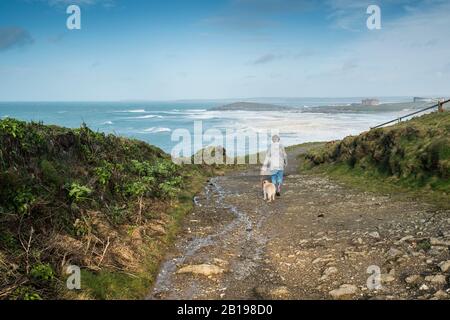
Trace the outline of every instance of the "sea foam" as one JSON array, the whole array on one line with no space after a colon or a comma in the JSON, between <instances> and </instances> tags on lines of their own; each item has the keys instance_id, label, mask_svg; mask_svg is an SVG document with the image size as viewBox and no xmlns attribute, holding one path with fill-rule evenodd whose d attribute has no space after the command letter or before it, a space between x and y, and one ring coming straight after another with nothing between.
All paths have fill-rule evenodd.
<instances>
[{"instance_id":1,"label":"sea foam","mask_svg":"<svg viewBox=\"0 0 450 320\"><path fill-rule=\"evenodd\" d=\"M158 118L163 118L162 116L158 115L145 115L143 116L131 117L127 119L143 119Z\"/></svg>"},{"instance_id":2,"label":"sea foam","mask_svg":"<svg viewBox=\"0 0 450 320\"><path fill-rule=\"evenodd\" d=\"M146 133L158 133L167 132L171 132L171 130L170 128L160 127L151 127L149 128L148 128L144 130L142 130Z\"/></svg>"}]
</instances>

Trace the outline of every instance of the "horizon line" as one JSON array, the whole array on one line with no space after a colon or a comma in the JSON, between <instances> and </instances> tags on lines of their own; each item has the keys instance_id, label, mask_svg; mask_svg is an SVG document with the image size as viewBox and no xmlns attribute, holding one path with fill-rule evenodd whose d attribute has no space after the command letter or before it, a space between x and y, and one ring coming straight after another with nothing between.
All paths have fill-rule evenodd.
<instances>
[{"instance_id":1,"label":"horizon line","mask_svg":"<svg viewBox=\"0 0 450 320\"><path fill-rule=\"evenodd\" d=\"M268 99L285 99L289 100L298 99L349 99L372 98L412 98L416 97L425 98L437 98L450 97L450 95L443 94L445 95L435 94L437 95L385 95L387 96L378 95L338 96L281 96L259 97L222 98L191 98L169 99L130 99L102 100L98 99L88 100L0 100L0 103L16 103L20 102L24 103L28 102L43 103L74 102L78 103L89 102L116 102L114 103L123 102L174 102L205 101L218 101L233 100L237 102L245 100Z\"/></svg>"}]
</instances>

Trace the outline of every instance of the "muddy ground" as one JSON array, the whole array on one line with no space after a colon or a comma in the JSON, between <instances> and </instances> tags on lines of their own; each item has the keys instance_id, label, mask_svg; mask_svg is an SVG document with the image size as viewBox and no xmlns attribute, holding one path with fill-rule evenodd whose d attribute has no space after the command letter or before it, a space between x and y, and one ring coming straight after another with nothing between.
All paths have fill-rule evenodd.
<instances>
[{"instance_id":1,"label":"muddy ground","mask_svg":"<svg viewBox=\"0 0 450 320\"><path fill-rule=\"evenodd\" d=\"M339 184L323 176L298 173L296 156L305 150L299 148L289 153L290 164L286 171L285 186L281 197L273 203L264 203L257 168L234 172L212 179L203 192L196 199L196 209L187 218L173 249L162 266L149 299L448 299L450 295L449 283L450 263L450 211L439 209L425 203L395 199L387 195L365 193Z\"/></svg>"}]
</instances>

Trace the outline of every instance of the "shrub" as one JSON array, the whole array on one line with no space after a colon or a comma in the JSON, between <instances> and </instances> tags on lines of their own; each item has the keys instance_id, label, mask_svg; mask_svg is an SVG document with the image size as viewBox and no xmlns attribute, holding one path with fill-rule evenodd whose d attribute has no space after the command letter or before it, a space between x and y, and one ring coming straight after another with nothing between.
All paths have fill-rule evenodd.
<instances>
[{"instance_id":1,"label":"shrub","mask_svg":"<svg viewBox=\"0 0 450 320\"><path fill-rule=\"evenodd\" d=\"M113 206L111 207L110 207L108 212L108 216L113 224L120 224L124 222L128 219L129 215L129 211L124 207Z\"/></svg>"},{"instance_id":2,"label":"shrub","mask_svg":"<svg viewBox=\"0 0 450 320\"><path fill-rule=\"evenodd\" d=\"M42 300L41 296L37 293L34 290L34 289L28 286L21 286L14 290L14 291L9 298L13 299L14 300Z\"/></svg>"},{"instance_id":3,"label":"shrub","mask_svg":"<svg viewBox=\"0 0 450 320\"><path fill-rule=\"evenodd\" d=\"M61 178L59 174L53 165L50 161L44 159L44 160L41 161L40 166L42 172L42 176L44 180L44 181L57 185L61 183Z\"/></svg>"},{"instance_id":4,"label":"shrub","mask_svg":"<svg viewBox=\"0 0 450 320\"><path fill-rule=\"evenodd\" d=\"M5 231L0 231L0 246L10 250L15 250L19 248L20 247L18 241L13 233L7 230L3 230Z\"/></svg>"},{"instance_id":5,"label":"shrub","mask_svg":"<svg viewBox=\"0 0 450 320\"><path fill-rule=\"evenodd\" d=\"M53 270L49 264L37 264L32 268L30 272L30 276L36 281L45 282L53 280L54 276L54 274Z\"/></svg>"},{"instance_id":6,"label":"shrub","mask_svg":"<svg viewBox=\"0 0 450 320\"><path fill-rule=\"evenodd\" d=\"M172 198L176 196L177 195L179 191L179 187L181 186L182 182L182 177L178 176L178 177L171 178L170 180L164 182L159 185L160 192L162 197L168 198Z\"/></svg>"},{"instance_id":7,"label":"shrub","mask_svg":"<svg viewBox=\"0 0 450 320\"><path fill-rule=\"evenodd\" d=\"M37 293L25 293L24 298L24 300L42 300L41 296Z\"/></svg>"},{"instance_id":8,"label":"shrub","mask_svg":"<svg viewBox=\"0 0 450 320\"><path fill-rule=\"evenodd\" d=\"M104 185L108 184L112 174L113 165L107 161L103 161L102 166L100 167L95 168L94 171L99 183L104 186Z\"/></svg>"},{"instance_id":9,"label":"shrub","mask_svg":"<svg viewBox=\"0 0 450 320\"><path fill-rule=\"evenodd\" d=\"M157 177L165 178L173 176L177 174L178 172L179 166L170 161L166 160L158 160L154 165L152 169L152 173Z\"/></svg>"},{"instance_id":10,"label":"shrub","mask_svg":"<svg viewBox=\"0 0 450 320\"><path fill-rule=\"evenodd\" d=\"M126 184L125 189L125 195L131 197L140 197L144 195L145 193L149 191L149 184L142 181L135 181L130 183Z\"/></svg>"},{"instance_id":11,"label":"shrub","mask_svg":"<svg viewBox=\"0 0 450 320\"><path fill-rule=\"evenodd\" d=\"M77 236L81 237L87 235L91 232L91 226L89 222L86 218L83 217L82 219L76 219L74 223L73 224L74 231Z\"/></svg>"},{"instance_id":12,"label":"shrub","mask_svg":"<svg viewBox=\"0 0 450 320\"><path fill-rule=\"evenodd\" d=\"M10 136L16 139L21 139L24 137L25 133L25 122L24 122L9 118L0 121L0 133L2 133Z\"/></svg>"},{"instance_id":13,"label":"shrub","mask_svg":"<svg viewBox=\"0 0 450 320\"><path fill-rule=\"evenodd\" d=\"M13 202L15 209L19 214L24 215L29 214L31 210L31 208L33 204L36 200L35 196L32 194L30 189L26 187L22 187L19 191L17 191L15 196L14 197Z\"/></svg>"},{"instance_id":14,"label":"shrub","mask_svg":"<svg viewBox=\"0 0 450 320\"><path fill-rule=\"evenodd\" d=\"M422 250L427 251L431 249L431 244L429 240L427 239L425 239L417 243L417 248L418 250Z\"/></svg>"},{"instance_id":15,"label":"shrub","mask_svg":"<svg viewBox=\"0 0 450 320\"><path fill-rule=\"evenodd\" d=\"M76 203L86 199L88 195L92 194L92 190L88 187L77 183L72 183L68 189L69 193L69 197L72 201Z\"/></svg>"}]
</instances>

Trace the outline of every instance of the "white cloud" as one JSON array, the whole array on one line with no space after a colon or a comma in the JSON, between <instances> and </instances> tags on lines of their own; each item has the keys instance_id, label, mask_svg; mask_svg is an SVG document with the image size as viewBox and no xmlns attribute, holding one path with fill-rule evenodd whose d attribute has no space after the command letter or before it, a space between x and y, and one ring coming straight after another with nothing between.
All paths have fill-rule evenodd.
<instances>
[{"instance_id":1,"label":"white cloud","mask_svg":"<svg viewBox=\"0 0 450 320\"><path fill-rule=\"evenodd\" d=\"M450 76L445 67L450 63L450 44L448 40L450 25L450 20L447 14L450 9L450 4L446 2L435 6L431 9L424 9L411 12L407 15L390 22L385 22L381 31L372 31L366 30L359 39L347 44L323 62L321 70L313 74L314 82L321 82L324 88L330 88L332 95L347 95L351 94L382 95L450 94L447 80L443 82L443 78L450 80ZM341 73L334 72L339 65L347 61L359 61L350 68L343 68Z\"/></svg>"}]
</instances>

